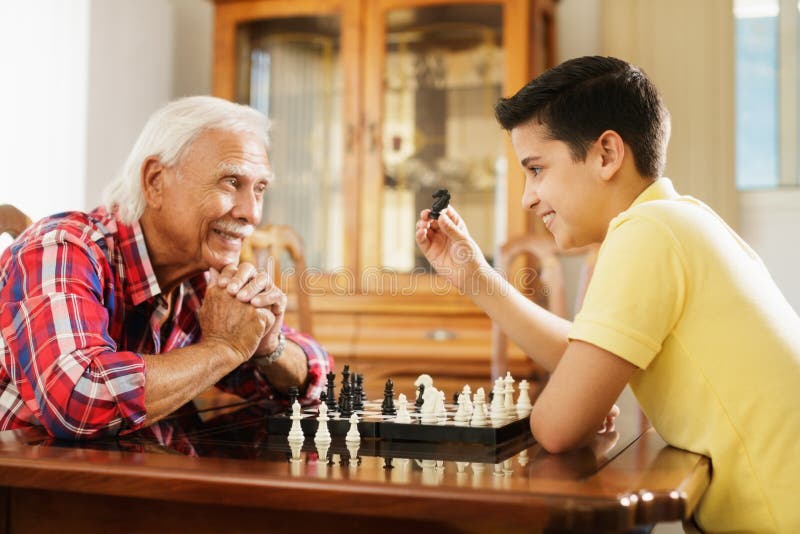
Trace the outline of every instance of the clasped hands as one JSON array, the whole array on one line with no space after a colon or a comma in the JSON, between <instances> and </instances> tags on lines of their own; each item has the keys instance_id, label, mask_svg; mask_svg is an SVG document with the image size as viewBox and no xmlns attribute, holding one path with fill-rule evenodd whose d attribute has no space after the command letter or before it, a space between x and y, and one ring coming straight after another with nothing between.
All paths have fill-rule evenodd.
<instances>
[{"instance_id":1,"label":"clasped hands","mask_svg":"<svg viewBox=\"0 0 800 534\"><path fill-rule=\"evenodd\" d=\"M216 286L225 291L240 302L247 303L264 312L266 325L263 334L254 354L259 355L269 354L275 350L279 343L279 334L283 324L287 301L287 297L273 281L267 271L259 270L252 264L245 262L238 265L228 264L219 272L212 267L209 271L208 287Z\"/></svg>"}]
</instances>

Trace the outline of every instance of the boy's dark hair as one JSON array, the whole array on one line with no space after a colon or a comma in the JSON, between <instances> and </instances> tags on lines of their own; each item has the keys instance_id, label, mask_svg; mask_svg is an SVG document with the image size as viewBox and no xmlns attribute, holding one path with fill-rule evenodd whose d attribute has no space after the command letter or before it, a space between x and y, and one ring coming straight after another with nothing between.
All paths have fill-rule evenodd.
<instances>
[{"instance_id":1,"label":"boy's dark hair","mask_svg":"<svg viewBox=\"0 0 800 534\"><path fill-rule=\"evenodd\" d=\"M612 57L588 56L570 60L550 69L531 81L511 97L500 99L495 108L495 115L501 126L508 131L533 119L543 125L551 139L563 141L569 146L575 162L585 160L589 146L606 130L615 130L631 149L638 172L643 176L657 178L661 176L665 165L666 149L670 134L670 121L669 114L656 88L641 69L626 62Z\"/></svg>"}]
</instances>

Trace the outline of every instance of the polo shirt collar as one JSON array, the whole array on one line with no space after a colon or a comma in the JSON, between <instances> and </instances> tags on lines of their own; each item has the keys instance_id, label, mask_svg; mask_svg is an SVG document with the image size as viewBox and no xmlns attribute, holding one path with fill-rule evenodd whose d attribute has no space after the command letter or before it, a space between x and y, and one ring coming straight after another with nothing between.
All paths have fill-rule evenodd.
<instances>
[{"instance_id":1,"label":"polo shirt collar","mask_svg":"<svg viewBox=\"0 0 800 534\"><path fill-rule=\"evenodd\" d=\"M635 206L649 201L658 200L666 200L675 199L679 197L670 179L666 177L661 177L655 181L637 196L631 205L631 208Z\"/></svg>"}]
</instances>

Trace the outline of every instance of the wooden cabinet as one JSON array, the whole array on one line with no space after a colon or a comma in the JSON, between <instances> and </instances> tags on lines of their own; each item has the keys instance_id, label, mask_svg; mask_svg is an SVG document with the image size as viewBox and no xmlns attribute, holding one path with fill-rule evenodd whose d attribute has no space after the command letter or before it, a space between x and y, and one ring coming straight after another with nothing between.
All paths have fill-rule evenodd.
<instances>
[{"instance_id":1,"label":"wooden cabinet","mask_svg":"<svg viewBox=\"0 0 800 534\"><path fill-rule=\"evenodd\" d=\"M440 284L414 243L414 224L420 210L431 205L433 191L445 187L488 258L509 237L525 233L533 223L519 205L523 182L508 139L493 120L493 106L499 96L511 94L554 60L554 0L216 0L214 94L262 109L273 121L270 157L277 180L265 203L265 219L294 226L304 238L311 272L303 279L314 309L314 333L337 358L337 367L346 362L366 375L373 395L385 376L392 376L408 394L408 378L426 372L438 379L489 381L491 323L468 298ZM517 350L511 357L512 372L520 376L534 371L527 358Z\"/></svg>"}]
</instances>

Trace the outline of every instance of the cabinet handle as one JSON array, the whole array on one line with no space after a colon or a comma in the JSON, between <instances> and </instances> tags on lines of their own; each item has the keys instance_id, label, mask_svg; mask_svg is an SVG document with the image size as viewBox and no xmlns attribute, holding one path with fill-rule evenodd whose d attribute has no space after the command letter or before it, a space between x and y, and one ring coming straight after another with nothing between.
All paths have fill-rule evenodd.
<instances>
[{"instance_id":1,"label":"cabinet handle","mask_svg":"<svg viewBox=\"0 0 800 534\"><path fill-rule=\"evenodd\" d=\"M450 330L440 328L428 331L425 335L425 337L434 341L440 342L452 340L457 338L457 334Z\"/></svg>"}]
</instances>

